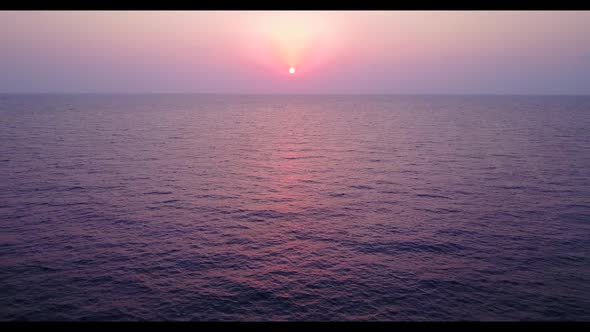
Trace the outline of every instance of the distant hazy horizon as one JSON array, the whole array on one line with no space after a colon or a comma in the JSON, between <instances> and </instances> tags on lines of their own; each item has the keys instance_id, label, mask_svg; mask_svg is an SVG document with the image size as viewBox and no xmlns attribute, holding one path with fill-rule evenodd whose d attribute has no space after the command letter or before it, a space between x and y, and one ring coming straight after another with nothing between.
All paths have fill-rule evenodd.
<instances>
[{"instance_id":1,"label":"distant hazy horizon","mask_svg":"<svg viewBox=\"0 0 590 332\"><path fill-rule=\"evenodd\" d=\"M257 94L454 95L589 95L590 88L590 12L586 11L221 11L155 11L145 12L123 11L2 11L0 15L0 43L2 47L0 93L141 93ZM289 75L290 67L297 71Z\"/></svg>"},{"instance_id":2,"label":"distant hazy horizon","mask_svg":"<svg viewBox=\"0 0 590 332\"><path fill-rule=\"evenodd\" d=\"M192 95L196 96L201 95L205 96L209 95L224 96L313 96L344 96L358 97L367 96L389 96L393 97L397 96L401 97L405 96L410 97L414 96L417 97L487 97L516 97L520 96L543 97L557 97L561 96L568 97L589 97L590 93L581 94L577 93L530 93L526 94L520 93L424 93L251 93L229 92L0 92L0 96L22 96L27 95L32 96L36 95L59 96L91 95L102 96L128 96L167 95L184 95L188 96Z\"/></svg>"}]
</instances>

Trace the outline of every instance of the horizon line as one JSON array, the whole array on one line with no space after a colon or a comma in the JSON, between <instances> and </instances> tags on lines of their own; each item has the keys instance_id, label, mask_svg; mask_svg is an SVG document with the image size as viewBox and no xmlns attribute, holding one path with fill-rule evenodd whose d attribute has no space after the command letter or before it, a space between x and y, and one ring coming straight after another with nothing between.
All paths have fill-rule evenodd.
<instances>
[{"instance_id":1,"label":"horizon line","mask_svg":"<svg viewBox=\"0 0 590 332\"><path fill-rule=\"evenodd\" d=\"M590 96L590 93L387 93L383 92L367 93L346 93L342 92L326 93L255 93L233 92L0 92L0 96L11 95L213 95L268 96Z\"/></svg>"}]
</instances>

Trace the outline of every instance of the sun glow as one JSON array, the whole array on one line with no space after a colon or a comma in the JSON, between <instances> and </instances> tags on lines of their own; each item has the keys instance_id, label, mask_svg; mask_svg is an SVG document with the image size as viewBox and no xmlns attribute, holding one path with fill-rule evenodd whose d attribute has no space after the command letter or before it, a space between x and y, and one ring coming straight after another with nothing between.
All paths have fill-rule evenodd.
<instances>
[{"instance_id":1,"label":"sun glow","mask_svg":"<svg viewBox=\"0 0 590 332\"><path fill-rule=\"evenodd\" d=\"M344 30L338 20L323 12L259 12L248 16L247 20L243 22L244 28L240 46L250 62L264 68L269 69L278 77L285 76L285 68L288 73L287 77L304 76L316 71L319 66L329 63L335 53Z\"/></svg>"}]
</instances>

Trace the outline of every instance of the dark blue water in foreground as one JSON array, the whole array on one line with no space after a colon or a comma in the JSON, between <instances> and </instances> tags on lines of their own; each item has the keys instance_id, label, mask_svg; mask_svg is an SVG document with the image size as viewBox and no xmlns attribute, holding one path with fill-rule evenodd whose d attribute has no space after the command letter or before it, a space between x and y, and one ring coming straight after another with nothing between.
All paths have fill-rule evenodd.
<instances>
[{"instance_id":1,"label":"dark blue water in foreground","mask_svg":"<svg viewBox=\"0 0 590 332\"><path fill-rule=\"evenodd\" d=\"M145 96L52 96L0 95L0 320L69 320L590 320L590 97L220 96L159 95Z\"/></svg>"}]
</instances>

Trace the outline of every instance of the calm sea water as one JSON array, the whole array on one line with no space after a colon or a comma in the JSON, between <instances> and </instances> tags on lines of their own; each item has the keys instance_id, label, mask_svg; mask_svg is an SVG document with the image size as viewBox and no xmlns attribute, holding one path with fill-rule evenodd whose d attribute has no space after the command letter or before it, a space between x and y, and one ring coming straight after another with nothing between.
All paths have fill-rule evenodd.
<instances>
[{"instance_id":1,"label":"calm sea water","mask_svg":"<svg viewBox=\"0 0 590 332\"><path fill-rule=\"evenodd\" d=\"M134 96L52 95L0 95L0 320L582 320L590 320L590 97L308 96L138 95Z\"/></svg>"}]
</instances>

